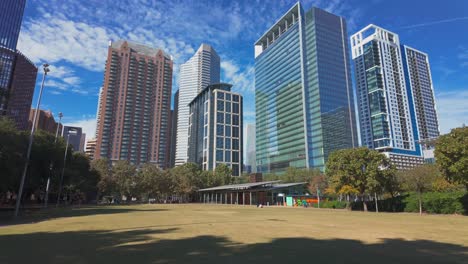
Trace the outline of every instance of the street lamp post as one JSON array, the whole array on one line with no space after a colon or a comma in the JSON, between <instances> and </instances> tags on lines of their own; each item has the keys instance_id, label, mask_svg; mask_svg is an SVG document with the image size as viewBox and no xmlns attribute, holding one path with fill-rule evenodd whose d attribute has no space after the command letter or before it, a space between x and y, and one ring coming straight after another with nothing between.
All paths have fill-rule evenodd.
<instances>
[{"instance_id":1,"label":"street lamp post","mask_svg":"<svg viewBox=\"0 0 468 264\"><path fill-rule=\"evenodd\" d=\"M44 86L45 78L47 74L50 70L49 71L49 66L46 62L44 65L43 63L43 70L44 72L40 90L37 104L35 113L34 114L31 131L29 139L29 143L26 158L26 160L23 172L17 197L15 209L15 217L17 217L19 212L24 185L25 180L29 164L31 151L33 142L33 138L38 114L41 100Z\"/></svg>"},{"instance_id":2,"label":"street lamp post","mask_svg":"<svg viewBox=\"0 0 468 264\"><path fill-rule=\"evenodd\" d=\"M68 132L66 146L64 157L63 167L62 169L60 181L59 187L59 191L57 201L56 207L58 207L60 203L60 199L62 191L63 181L65 169L66 163L66 159L68 150L70 134L72 132L76 133L77 131L71 128L71 129L66 132Z\"/></svg>"},{"instance_id":3,"label":"street lamp post","mask_svg":"<svg viewBox=\"0 0 468 264\"><path fill-rule=\"evenodd\" d=\"M48 200L50 184L50 181L53 168L53 162L51 162L49 169L49 173L46 186L46 191L44 203L44 207L47 208L48 206ZM56 131L54 143L54 145L56 144L58 136L59 128L61 125L61 120L63 116L63 112L59 112L58 117L59 117L59 121L57 126Z\"/></svg>"}]
</instances>

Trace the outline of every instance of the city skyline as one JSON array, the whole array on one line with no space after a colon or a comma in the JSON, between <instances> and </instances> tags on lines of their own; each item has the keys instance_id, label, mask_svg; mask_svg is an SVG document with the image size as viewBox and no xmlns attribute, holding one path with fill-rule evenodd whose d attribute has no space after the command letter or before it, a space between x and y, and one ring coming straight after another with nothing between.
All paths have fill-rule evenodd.
<instances>
[{"instance_id":1,"label":"city skyline","mask_svg":"<svg viewBox=\"0 0 468 264\"><path fill-rule=\"evenodd\" d=\"M107 43L111 39L126 38L164 49L173 56L175 60L173 94L177 89L179 65L190 57L201 43L208 39L221 56L221 81L232 83L234 91L243 93L245 100L245 124L255 122L253 97L253 43L280 15L288 10L295 2L279 3L273 6L255 3L249 6L245 3L233 4L222 3L214 4L211 18L206 18L207 11L202 10L203 4L189 3L170 4L162 2L155 5L146 6L142 10L130 11L129 16L144 15L142 21L120 25L116 22L122 21L122 12L105 2L98 6L80 6L82 12L75 12L76 2L64 1L59 5L51 4L47 10L41 1L28 1L19 42L19 49L37 64L47 61L52 65L41 109L49 109L54 113L64 112L64 124L82 126L91 139L93 134L98 91L101 83ZM432 75L436 95L441 133L447 133L451 128L459 126L466 122L467 111L464 107L468 99L466 66L468 68L468 47L463 46L465 36L459 36L456 29L461 29L468 24L468 20L464 12L467 3L460 1L436 9L432 8L437 1L428 2L423 6L418 7L425 15L410 15L409 10L399 8L397 14L389 12L400 6L410 4L400 0L389 7L384 1L373 1L363 6L360 1L336 1L328 3L321 1L302 1L306 9L315 6L345 17L348 22L348 35L352 35L360 28L373 23L395 32L405 39L405 44L427 53L431 59ZM162 22L167 15L186 13L194 16L190 24L175 15L173 21L165 21L166 29L161 29L162 33L152 32L149 28ZM51 30L45 32L42 26L46 22ZM112 10L117 15L110 17L104 14ZM197 34L184 34L188 29L195 30ZM378 17L374 15L376 9L381 11ZM429 36L436 33L437 37Z\"/></svg>"}]
</instances>

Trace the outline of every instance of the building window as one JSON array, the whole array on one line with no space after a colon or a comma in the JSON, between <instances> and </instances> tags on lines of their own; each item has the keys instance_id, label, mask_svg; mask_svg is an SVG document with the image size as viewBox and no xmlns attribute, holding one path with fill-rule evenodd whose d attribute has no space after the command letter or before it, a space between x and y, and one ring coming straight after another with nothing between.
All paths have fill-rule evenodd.
<instances>
[{"instance_id":1,"label":"building window","mask_svg":"<svg viewBox=\"0 0 468 264\"><path fill-rule=\"evenodd\" d=\"M223 145L224 141L223 137L217 137L216 144L216 148L221 148L225 147Z\"/></svg>"},{"instance_id":2,"label":"building window","mask_svg":"<svg viewBox=\"0 0 468 264\"><path fill-rule=\"evenodd\" d=\"M222 136L224 135L224 126L222 125L217 125L217 135Z\"/></svg>"},{"instance_id":3,"label":"building window","mask_svg":"<svg viewBox=\"0 0 468 264\"><path fill-rule=\"evenodd\" d=\"M223 161L223 151L221 150L216 150L216 161Z\"/></svg>"},{"instance_id":4,"label":"building window","mask_svg":"<svg viewBox=\"0 0 468 264\"><path fill-rule=\"evenodd\" d=\"M227 113L226 112L225 119L225 123L227 124L231 124L231 114Z\"/></svg>"},{"instance_id":5,"label":"building window","mask_svg":"<svg viewBox=\"0 0 468 264\"><path fill-rule=\"evenodd\" d=\"M233 151L232 154L232 162L239 162L239 152L235 151Z\"/></svg>"},{"instance_id":6,"label":"building window","mask_svg":"<svg viewBox=\"0 0 468 264\"><path fill-rule=\"evenodd\" d=\"M232 167L232 175L235 176L239 176L239 165L235 164L233 164Z\"/></svg>"},{"instance_id":7,"label":"building window","mask_svg":"<svg viewBox=\"0 0 468 264\"><path fill-rule=\"evenodd\" d=\"M225 149L230 149L231 147L231 139L229 138L225 138Z\"/></svg>"},{"instance_id":8,"label":"building window","mask_svg":"<svg viewBox=\"0 0 468 264\"><path fill-rule=\"evenodd\" d=\"M219 91L217 93L217 98L220 99L224 99L224 93L223 93Z\"/></svg>"},{"instance_id":9,"label":"building window","mask_svg":"<svg viewBox=\"0 0 468 264\"><path fill-rule=\"evenodd\" d=\"M235 113L239 113L239 104L237 103L233 103L233 111L231 112Z\"/></svg>"},{"instance_id":10,"label":"building window","mask_svg":"<svg viewBox=\"0 0 468 264\"><path fill-rule=\"evenodd\" d=\"M231 160L231 152L229 151L225 151L225 160L226 162L230 162Z\"/></svg>"},{"instance_id":11,"label":"building window","mask_svg":"<svg viewBox=\"0 0 468 264\"><path fill-rule=\"evenodd\" d=\"M226 112L231 112L231 102L226 102Z\"/></svg>"},{"instance_id":12,"label":"building window","mask_svg":"<svg viewBox=\"0 0 468 264\"><path fill-rule=\"evenodd\" d=\"M239 127L232 127L232 137L239 137Z\"/></svg>"},{"instance_id":13,"label":"building window","mask_svg":"<svg viewBox=\"0 0 468 264\"><path fill-rule=\"evenodd\" d=\"M230 137L231 135L231 126L225 126L225 135L226 137Z\"/></svg>"},{"instance_id":14,"label":"building window","mask_svg":"<svg viewBox=\"0 0 468 264\"><path fill-rule=\"evenodd\" d=\"M232 149L235 150L239 150L239 140L237 139L232 139Z\"/></svg>"},{"instance_id":15,"label":"building window","mask_svg":"<svg viewBox=\"0 0 468 264\"><path fill-rule=\"evenodd\" d=\"M239 102L239 95L233 95L233 101L238 102Z\"/></svg>"},{"instance_id":16,"label":"building window","mask_svg":"<svg viewBox=\"0 0 468 264\"><path fill-rule=\"evenodd\" d=\"M231 121L233 121L233 125L239 125L239 115L234 115L232 116L233 120Z\"/></svg>"},{"instance_id":17,"label":"building window","mask_svg":"<svg viewBox=\"0 0 468 264\"><path fill-rule=\"evenodd\" d=\"M224 123L224 114L222 112L218 112L217 115L217 123Z\"/></svg>"},{"instance_id":18,"label":"building window","mask_svg":"<svg viewBox=\"0 0 468 264\"><path fill-rule=\"evenodd\" d=\"M224 111L224 101L222 101L218 100L217 103L217 110L220 111Z\"/></svg>"}]
</instances>

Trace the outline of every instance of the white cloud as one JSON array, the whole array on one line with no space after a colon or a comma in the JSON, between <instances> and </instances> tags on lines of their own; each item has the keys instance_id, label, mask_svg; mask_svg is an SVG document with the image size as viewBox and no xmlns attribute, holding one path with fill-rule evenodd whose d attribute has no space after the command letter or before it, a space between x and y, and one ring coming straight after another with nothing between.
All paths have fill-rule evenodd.
<instances>
[{"instance_id":1,"label":"white cloud","mask_svg":"<svg viewBox=\"0 0 468 264\"><path fill-rule=\"evenodd\" d=\"M436 95L437 110L438 114L439 122L440 129L442 134L448 133L453 128L460 127L464 124L468 124L468 90L455 90L455 91L440 93Z\"/></svg>"},{"instance_id":2,"label":"white cloud","mask_svg":"<svg viewBox=\"0 0 468 264\"><path fill-rule=\"evenodd\" d=\"M423 27L446 23L459 21L468 20L468 17L459 17L457 18L451 18L442 20L432 21L424 23L417 24L404 26L405 27L400 27L403 29L410 29L419 27Z\"/></svg>"},{"instance_id":3,"label":"white cloud","mask_svg":"<svg viewBox=\"0 0 468 264\"><path fill-rule=\"evenodd\" d=\"M64 123L64 125L70 126L81 127L84 134L85 132L86 134L86 142L90 139L94 138L95 137L96 125L96 121L95 117L83 117L83 118Z\"/></svg>"},{"instance_id":4,"label":"white cloud","mask_svg":"<svg viewBox=\"0 0 468 264\"><path fill-rule=\"evenodd\" d=\"M89 25L84 23L58 18L47 19L43 17L36 20L27 20L24 24L19 38L18 49L20 50L35 62L46 62L53 64L62 61L66 61L93 71L103 71L107 52L106 47L109 39L113 38L116 34L111 31L102 27ZM63 68L55 68L59 70L57 77L65 73Z\"/></svg>"},{"instance_id":5,"label":"white cloud","mask_svg":"<svg viewBox=\"0 0 468 264\"><path fill-rule=\"evenodd\" d=\"M251 93L254 91L254 67L250 65L243 67L238 65L234 62L230 60L221 60L221 68L224 74L225 82L233 84L233 90L236 91Z\"/></svg>"},{"instance_id":6,"label":"white cloud","mask_svg":"<svg viewBox=\"0 0 468 264\"><path fill-rule=\"evenodd\" d=\"M73 77L69 77L63 78L63 80L64 82L70 85L76 85L80 83L80 78L75 76L71 76Z\"/></svg>"}]
</instances>

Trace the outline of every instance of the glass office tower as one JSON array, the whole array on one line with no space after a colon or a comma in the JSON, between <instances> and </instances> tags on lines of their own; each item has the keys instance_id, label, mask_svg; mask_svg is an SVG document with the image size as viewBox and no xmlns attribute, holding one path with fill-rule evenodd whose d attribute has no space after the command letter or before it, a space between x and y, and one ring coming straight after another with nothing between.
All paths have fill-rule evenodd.
<instances>
[{"instance_id":1,"label":"glass office tower","mask_svg":"<svg viewBox=\"0 0 468 264\"><path fill-rule=\"evenodd\" d=\"M298 2L270 28L255 44L256 137L256 154L258 171L271 173L285 171L288 167L324 169L326 160L330 153L338 149L351 148L358 145L356 132L353 95L350 74L346 24L345 19L317 8L312 8L305 13Z\"/></svg>"},{"instance_id":2,"label":"glass office tower","mask_svg":"<svg viewBox=\"0 0 468 264\"><path fill-rule=\"evenodd\" d=\"M15 51L16 49L20 31L21 27L22 19L26 2L26 0L1 0L0 3L0 47L6 48Z\"/></svg>"}]
</instances>

